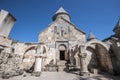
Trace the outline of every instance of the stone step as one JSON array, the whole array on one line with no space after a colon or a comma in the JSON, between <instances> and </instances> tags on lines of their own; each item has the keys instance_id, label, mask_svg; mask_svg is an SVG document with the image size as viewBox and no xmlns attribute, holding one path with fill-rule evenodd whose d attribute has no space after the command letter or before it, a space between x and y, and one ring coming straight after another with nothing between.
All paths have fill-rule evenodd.
<instances>
[{"instance_id":1,"label":"stone step","mask_svg":"<svg viewBox=\"0 0 120 80\"><path fill-rule=\"evenodd\" d=\"M60 71L64 71L65 67L66 69L65 63L66 65L66 61L57 61L58 69Z\"/></svg>"},{"instance_id":2,"label":"stone step","mask_svg":"<svg viewBox=\"0 0 120 80\"><path fill-rule=\"evenodd\" d=\"M66 61L59 61L58 60L57 65L65 65Z\"/></svg>"},{"instance_id":3,"label":"stone step","mask_svg":"<svg viewBox=\"0 0 120 80\"><path fill-rule=\"evenodd\" d=\"M63 70L67 67L64 65L58 65L58 70L61 71L65 71Z\"/></svg>"}]
</instances>

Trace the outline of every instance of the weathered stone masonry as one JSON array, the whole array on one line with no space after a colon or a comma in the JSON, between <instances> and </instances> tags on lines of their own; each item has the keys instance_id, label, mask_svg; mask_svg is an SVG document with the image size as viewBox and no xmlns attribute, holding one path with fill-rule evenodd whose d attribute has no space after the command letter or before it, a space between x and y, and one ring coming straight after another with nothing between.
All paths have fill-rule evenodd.
<instances>
[{"instance_id":1,"label":"weathered stone masonry","mask_svg":"<svg viewBox=\"0 0 120 80\"><path fill-rule=\"evenodd\" d=\"M91 74L89 73L94 73L94 69L98 71L98 73L102 72L106 72L112 74L116 74L116 75L120 74L120 58L119 60L120 54L120 49L119 51L120 43L120 28L120 19L114 29L115 34L112 36L102 41L97 40L95 36L91 33L89 35L87 41L86 38L85 32L79 29L72 23L71 22L71 18L68 12L66 12L62 7L53 15L52 20L52 22L46 29L39 33L38 38L38 42L34 43L24 43L15 41L9 38L9 33L12 28L13 25L16 20L11 14L4 10L1 10L0 15L0 75L3 77L7 75L9 76L18 75L23 74L21 73L27 72L31 73L34 75L39 76L42 71L69 71L76 70L81 72L78 72L82 75ZM12 73L11 75L9 74Z\"/></svg>"}]
</instances>

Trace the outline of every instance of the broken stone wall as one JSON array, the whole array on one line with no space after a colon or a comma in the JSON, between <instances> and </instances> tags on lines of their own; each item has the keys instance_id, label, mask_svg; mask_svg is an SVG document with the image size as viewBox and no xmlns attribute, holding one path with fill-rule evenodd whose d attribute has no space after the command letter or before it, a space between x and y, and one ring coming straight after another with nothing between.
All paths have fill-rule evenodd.
<instances>
[{"instance_id":1,"label":"broken stone wall","mask_svg":"<svg viewBox=\"0 0 120 80\"><path fill-rule=\"evenodd\" d=\"M118 47L115 45L111 45L111 55L113 56L111 56L114 67L114 70L115 74L120 74L120 47ZM115 57L116 60L114 60Z\"/></svg>"},{"instance_id":2,"label":"broken stone wall","mask_svg":"<svg viewBox=\"0 0 120 80\"><path fill-rule=\"evenodd\" d=\"M6 78L18 75L22 74L23 72L22 65L21 67L22 60L21 56L13 53L1 52L0 53L0 75L1 77Z\"/></svg>"}]
</instances>

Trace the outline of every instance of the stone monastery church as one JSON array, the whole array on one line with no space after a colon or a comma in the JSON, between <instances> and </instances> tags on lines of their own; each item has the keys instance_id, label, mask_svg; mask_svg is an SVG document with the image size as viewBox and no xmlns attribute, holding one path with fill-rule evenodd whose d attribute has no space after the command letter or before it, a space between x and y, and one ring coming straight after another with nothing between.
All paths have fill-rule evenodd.
<instances>
[{"instance_id":1,"label":"stone monastery church","mask_svg":"<svg viewBox=\"0 0 120 80\"><path fill-rule=\"evenodd\" d=\"M26 72L39 76L41 72L48 71L59 71L57 72L64 71L68 71L66 72L74 71L79 72L80 75L87 75L93 73L97 70L97 73L105 72L110 74L119 75L120 75L120 20L118 20L118 22L115 26L113 30L114 31L114 35L112 35L108 38L104 39L103 41L97 40L95 36L91 33L89 35L87 39L86 40L86 36L85 32L77 28L71 21L71 19L70 14L61 7L57 12L53 15L51 24L45 29L41 32L39 33L38 38L38 42L34 43L24 43L16 41L13 40L8 37L11 30L16 20L10 13L4 10L0 10L0 74L2 77L7 76L13 76L23 74L23 72Z\"/></svg>"}]
</instances>

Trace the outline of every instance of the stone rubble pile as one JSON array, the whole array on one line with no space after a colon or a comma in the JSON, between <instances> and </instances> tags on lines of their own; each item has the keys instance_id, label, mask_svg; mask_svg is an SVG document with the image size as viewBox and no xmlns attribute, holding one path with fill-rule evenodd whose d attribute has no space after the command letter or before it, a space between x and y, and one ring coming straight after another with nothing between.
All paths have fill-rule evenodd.
<instances>
[{"instance_id":1,"label":"stone rubble pile","mask_svg":"<svg viewBox=\"0 0 120 80\"><path fill-rule=\"evenodd\" d=\"M20 75L23 74L23 69L21 69L21 64L22 60L21 56L20 56L16 54L2 52L0 54L0 77L4 78L8 78L14 76Z\"/></svg>"}]
</instances>

